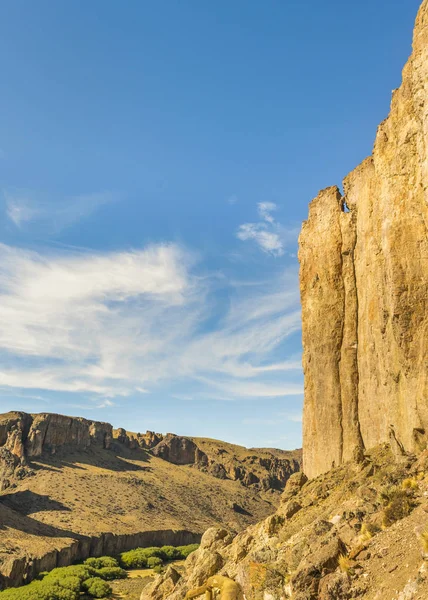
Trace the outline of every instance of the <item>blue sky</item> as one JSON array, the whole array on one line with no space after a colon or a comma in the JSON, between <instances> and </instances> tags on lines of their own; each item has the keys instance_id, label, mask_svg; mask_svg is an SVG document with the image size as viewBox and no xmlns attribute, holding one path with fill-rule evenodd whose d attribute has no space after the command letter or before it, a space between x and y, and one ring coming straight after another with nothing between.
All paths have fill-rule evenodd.
<instances>
[{"instance_id":1,"label":"blue sky","mask_svg":"<svg viewBox=\"0 0 428 600\"><path fill-rule=\"evenodd\" d=\"M55 411L108 421L134 431L157 430L221 438L250 446L296 447L301 445L302 378L297 253L297 236L309 202L323 186L336 184L370 152L376 128L388 112L391 90L400 84L401 69L410 52L411 34L419 0L363 0L355 4L336 0L231 1L56 1L3 0L0 7L0 66L3 77L0 104L0 410Z\"/></svg>"}]
</instances>

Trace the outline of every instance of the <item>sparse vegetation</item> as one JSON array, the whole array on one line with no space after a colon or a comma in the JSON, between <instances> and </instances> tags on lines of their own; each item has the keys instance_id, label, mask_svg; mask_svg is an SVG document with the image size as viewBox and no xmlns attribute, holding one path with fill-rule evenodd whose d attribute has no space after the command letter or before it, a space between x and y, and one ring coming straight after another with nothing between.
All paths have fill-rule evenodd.
<instances>
[{"instance_id":1,"label":"sparse vegetation","mask_svg":"<svg viewBox=\"0 0 428 600\"><path fill-rule=\"evenodd\" d=\"M83 587L87 594L95 598L105 598L111 595L112 589L108 583L99 577L94 577L87 580L83 583Z\"/></svg>"},{"instance_id":2,"label":"sparse vegetation","mask_svg":"<svg viewBox=\"0 0 428 600\"><path fill-rule=\"evenodd\" d=\"M119 563L115 558L108 556L104 556L96 558L94 557L89 558L84 561L84 565L86 565L95 569L99 569L109 567L119 567Z\"/></svg>"},{"instance_id":3,"label":"sparse vegetation","mask_svg":"<svg viewBox=\"0 0 428 600\"><path fill-rule=\"evenodd\" d=\"M170 546L159 547L139 548L125 552L120 555L120 563L123 568L128 569L139 569L147 567L155 567L159 566L165 562L172 560L178 560L187 558L187 556L198 548L198 544L192 544L190 545L174 547ZM152 561L153 557L159 560L157 561Z\"/></svg>"},{"instance_id":4,"label":"sparse vegetation","mask_svg":"<svg viewBox=\"0 0 428 600\"><path fill-rule=\"evenodd\" d=\"M118 579L125 579L127 576L127 571L118 566L112 566L110 567L106 566L96 570L97 576L101 578L106 581L110 581Z\"/></svg>"},{"instance_id":5,"label":"sparse vegetation","mask_svg":"<svg viewBox=\"0 0 428 600\"><path fill-rule=\"evenodd\" d=\"M381 496L385 507L383 511L382 520L383 527L388 527L397 521L409 515L415 506L414 493L414 488L403 489L395 486L393 486L382 492Z\"/></svg>"},{"instance_id":6,"label":"sparse vegetation","mask_svg":"<svg viewBox=\"0 0 428 600\"><path fill-rule=\"evenodd\" d=\"M407 478L402 481L402 489L404 490L413 489L417 489L418 487L418 483L416 479L412 478Z\"/></svg>"},{"instance_id":7,"label":"sparse vegetation","mask_svg":"<svg viewBox=\"0 0 428 600\"><path fill-rule=\"evenodd\" d=\"M338 565L340 569L343 573L349 574L352 564L350 559L347 555L341 554L340 555L338 559Z\"/></svg>"},{"instance_id":8,"label":"sparse vegetation","mask_svg":"<svg viewBox=\"0 0 428 600\"><path fill-rule=\"evenodd\" d=\"M428 553L428 526L426 526L424 530L422 532L419 537L422 545L423 551L424 553Z\"/></svg>"},{"instance_id":9,"label":"sparse vegetation","mask_svg":"<svg viewBox=\"0 0 428 600\"><path fill-rule=\"evenodd\" d=\"M147 559L147 567L152 568L160 566L164 565L162 559L156 556L154 556Z\"/></svg>"},{"instance_id":10,"label":"sparse vegetation","mask_svg":"<svg viewBox=\"0 0 428 600\"><path fill-rule=\"evenodd\" d=\"M163 565L158 565L154 567L153 568L153 572L157 573L155 574L159 574L163 573L164 569Z\"/></svg>"},{"instance_id":11,"label":"sparse vegetation","mask_svg":"<svg viewBox=\"0 0 428 600\"><path fill-rule=\"evenodd\" d=\"M375 534L379 532L379 527L371 523L366 522L362 524L360 535L360 538L362 542L368 542Z\"/></svg>"}]
</instances>

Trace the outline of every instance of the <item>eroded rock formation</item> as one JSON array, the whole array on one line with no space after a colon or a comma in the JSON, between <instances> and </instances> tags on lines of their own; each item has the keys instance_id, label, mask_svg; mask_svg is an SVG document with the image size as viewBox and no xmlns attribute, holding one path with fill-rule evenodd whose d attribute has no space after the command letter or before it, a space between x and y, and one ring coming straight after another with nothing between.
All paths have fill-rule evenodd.
<instances>
[{"instance_id":1,"label":"eroded rock formation","mask_svg":"<svg viewBox=\"0 0 428 600\"><path fill-rule=\"evenodd\" d=\"M344 196L336 186L323 190L312 202L299 239L300 280L302 305L305 387L304 422L304 470L310 478L352 458L354 452L389 440L392 425L396 438L406 451L420 451L426 447L428 438L428 139L428 1L424 0L417 18L413 42L413 52L404 69L402 86L393 92L390 116L378 127L373 154L344 179Z\"/></svg>"},{"instance_id":2,"label":"eroded rock formation","mask_svg":"<svg viewBox=\"0 0 428 600\"><path fill-rule=\"evenodd\" d=\"M211 441L204 450L199 447L197 440L169 433L164 435L148 431L144 434L127 432L124 428L113 429L110 424L79 418L47 413L32 415L21 412L12 412L0 416L0 491L10 486L14 479L20 479L33 473L29 465L32 459L36 459L44 454L50 455L72 451L85 451L92 447L108 450L114 445L118 444L132 450L140 448L175 465L190 465L219 479L229 479L242 482L245 487L253 486L258 490L266 491L271 490L282 491L289 477L300 469L300 451L289 453L277 450L257 449L248 450L221 442ZM245 453L241 456L237 457L234 451L239 449Z\"/></svg>"}]
</instances>

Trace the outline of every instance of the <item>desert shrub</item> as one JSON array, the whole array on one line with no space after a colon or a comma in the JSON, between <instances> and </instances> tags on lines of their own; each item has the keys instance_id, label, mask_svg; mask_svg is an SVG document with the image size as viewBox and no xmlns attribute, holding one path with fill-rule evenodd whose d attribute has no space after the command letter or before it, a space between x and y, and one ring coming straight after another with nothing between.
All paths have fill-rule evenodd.
<instances>
[{"instance_id":1,"label":"desert shrub","mask_svg":"<svg viewBox=\"0 0 428 600\"><path fill-rule=\"evenodd\" d=\"M136 569L148 567L148 560L154 557L166 561L184 559L192 552L196 550L199 546L198 544L193 544L189 545L175 547L171 546L155 547L139 548L125 552L120 555L120 563L123 568L128 569Z\"/></svg>"},{"instance_id":2,"label":"desert shrub","mask_svg":"<svg viewBox=\"0 0 428 600\"><path fill-rule=\"evenodd\" d=\"M384 527L388 527L393 523L409 515L415 506L413 494L409 490L397 489L394 493L390 495L389 501L384 508L383 513L382 523Z\"/></svg>"},{"instance_id":3,"label":"desert shrub","mask_svg":"<svg viewBox=\"0 0 428 600\"><path fill-rule=\"evenodd\" d=\"M160 574L163 573L164 569L163 565L158 565L154 567L153 570L156 574Z\"/></svg>"},{"instance_id":4,"label":"desert shrub","mask_svg":"<svg viewBox=\"0 0 428 600\"><path fill-rule=\"evenodd\" d=\"M380 489L379 493L379 497L381 502L383 506L387 506L390 503L400 490L401 489L394 485L389 485Z\"/></svg>"},{"instance_id":5,"label":"desert shrub","mask_svg":"<svg viewBox=\"0 0 428 600\"><path fill-rule=\"evenodd\" d=\"M81 581L78 576L72 575L65 575L61 577L49 577L46 579L46 583L67 589L79 594L81 589Z\"/></svg>"},{"instance_id":6,"label":"desert shrub","mask_svg":"<svg viewBox=\"0 0 428 600\"><path fill-rule=\"evenodd\" d=\"M136 569L143 568L147 567L147 555L143 551L143 549L137 549L125 552L120 555L120 562L121 566L125 569Z\"/></svg>"},{"instance_id":7,"label":"desert shrub","mask_svg":"<svg viewBox=\"0 0 428 600\"><path fill-rule=\"evenodd\" d=\"M338 565L340 569L343 573L349 573L351 569L351 561L349 557L343 554L340 554L338 560Z\"/></svg>"},{"instance_id":8,"label":"desert shrub","mask_svg":"<svg viewBox=\"0 0 428 600\"><path fill-rule=\"evenodd\" d=\"M102 579L98 577L93 577L88 579L83 583L83 587L87 594L95 598L104 598L108 597L112 593L112 589L108 583Z\"/></svg>"},{"instance_id":9,"label":"desert shrub","mask_svg":"<svg viewBox=\"0 0 428 600\"><path fill-rule=\"evenodd\" d=\"M199 544L189 544L191 545L178 546L177 549L180 553L181 554L180 558L185 559L193 552L197 550L199 548Z\"/></svg>"},{"instance_id":10,"label":"desert shrub","mask_svg":"<svg viewBox=\"0 0 428 600\"><path fill-rule=\"evenodd\" d=\"M163 560L158 557L154 556L147 559L147 567L152 568L163 565Z\"/></svg>"},{"instance_id":11,"label":"desert shrub","mask_svg":"<svg viewBox=\"0 0 428 600\"><path fill-rule=\"evenodd\" d=\"M149 558L153 557L157 557L162 559L162 553L160 548L156 547L150 547L148 548L139 548L129 551L125 552L120 555L120 562L122 567L126 569L136 569L143 568L147 567L147 562Z\"/></svg>"},{"instance_id":12,"label":"desert shrub","mask_svg":"<svg viewBox=\"0 0 428 600\"><path fill-rule=\"evenodd\" d=\"M379 528L374 524L370 523L363 523L361 529L360 533L360 537L361 541L365 542L370 540L375 534L379 532Z\"/></svg>"},{"instance_id":13,"label":"desert shrub","mask_svg":"<svg viewBox=\"0 0 428 600\"><path fill-rule=\"evenodd\" d=\"M19 588L6 590L0 593L1 600L79 600L80 593L61 587L56 584L43 581L35 581L27 585Z\"/></svg>"},{"instance_id":14,"label":"desert shrub","mask_svg":"<svg viewBox=\"0 0 428 600\"><path fill-rule=\"evenodd\" d=\"M162 555L162 559L166 561L168 561L177 560L182 558L179 548L172 546L163 546L161 549Z\"/></svg>"},{"instance_id":15,"label":"desert shrub","mask_svg":"<svg viewBox=\"0 0 428 600\"><path fill-rule=\"evenodd\" d=\"M423 550L424 553L428 553L428 525L422 532L419 537Z\"/></svg>"},{"instance_id":16,"label":"desert shrub","mask_svg":"<svg viewBox=\"0 0 428 600\"><path fill-rule=\"evenodd\" d=\"M403 490L410 489L416 489L418 488L418 484L415 478L407 478L402 481L402 488Z\"/></svg>"},{"instance_id":17,"label":"desert shrub","mask_svg":"<svg viewBox=\"0 0 428 600\"><path fill-rule=\"evenodd\" d=\"M127 577L127 572L117 566L117 561L104 556L99 564L107 565L98 569L91 567L94 563L55 568L50 572L45 572L40 574L41 579L19 588L7 590L0 593L0 600L80 600L81 591L85 591L91 596L97 598L103 598L110 595L111 589L105 580L111 580Z\"/></svg>"},{"instance_id":18,"label":"desert shrub","mask_svg":"<svg viewBox=\"0 0 428 600\"><path fill-rule=\"evenodd\" d=\"M66 567L59 567L54 569L46 575L43 581L48 581L55 580L59 582L64 578L72 576L78 578L81 583L86 580L96 575L96 570L86 565L73 565Z\"/></svg>"},{"instance_id":19,"label":"desert shrub","mask_svg":"<svg viewBox=\"0 0 428 600\"><path fill-rule=\"evenodd\" d=\"M97 570L102 568L111 567L119 567L119 563L115 558L107 556L98 557L97 558L93 557L89 558L84 561L84 564Z\"/></svg>"},{"instance_id":20,"label":"desert shrub","mask_svg":"<svg viewBox=\"0 0 428 600\"><path fill-rule=\"evenodd\" d=\"M113 567L103 567L97 570L97 576L104 580L111 581L117 579L123 579L127 577L127 572L120 567L116 567L112 566Z\"/></svg>"}]
</instances>

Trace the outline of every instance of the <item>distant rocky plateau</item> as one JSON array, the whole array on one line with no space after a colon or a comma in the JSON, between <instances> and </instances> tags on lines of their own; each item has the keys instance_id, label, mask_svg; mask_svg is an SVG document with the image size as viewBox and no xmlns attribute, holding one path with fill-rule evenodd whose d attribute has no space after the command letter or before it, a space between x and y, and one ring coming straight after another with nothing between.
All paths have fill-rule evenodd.
<instances>
[{"instance_id":1,"label":"distant rocky plateau","mask_svg":"<svg viewBox=\"0 0 428 600\"><path fill-rule=\"evenodd\" d=\"M220 479L229 479L241 482L244 486L265 491L273 490L282 491L290 475L301 469L301 450L285 451L277 449L248 449L216 440L178 436L171 433L165 435L149 431L144 434L127 432L122 428L115 429L108 423L90 421L83 418L47 413L33 415L21 412L14 412L0 415L0 490L8 488L16 479L21 479L30 473L29 462L33 459L44 456L59 453L63 455L72 450L80 450L85 451L92 448L110 450L115 444L119 444L131 450L144 449L154 456L176 465L192 465L201 471Z\"/></svg>"}]
</instances>

